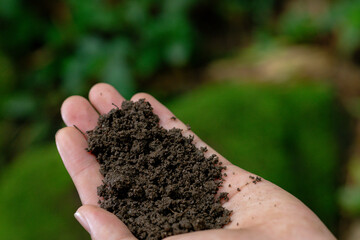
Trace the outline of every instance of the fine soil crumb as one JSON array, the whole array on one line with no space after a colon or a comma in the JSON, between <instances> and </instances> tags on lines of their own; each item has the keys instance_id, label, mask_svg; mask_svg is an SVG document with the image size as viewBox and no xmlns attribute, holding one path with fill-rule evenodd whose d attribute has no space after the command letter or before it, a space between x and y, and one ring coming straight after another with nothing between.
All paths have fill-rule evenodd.
<instances>
[{"instance_id":1,"label":"fine soil crumb","mask_svg":"<svg viewBox=\"0 0 360 240\"><path fill-rule=\"evenodd\" d=\"M257 184L257 183L262 181L262 178L258 176L255 177L250 175L249 178L253 180L252 182L255 184Z\"/></svg>"},{"instance_id":2,"label":"fine soil crumb","mask_svg":"<svg viewBox=\"0 0 360 240\"><path fill-rule=\"evenodd\" d=\"M253 182L254 184L258 184L256 183L262 181L262 179L261 178L257 176Z\"/></svg>"},{"instance_id":3,"label":"fine soil crumb","mask_svg":"<svg viewBox=\"0 0 360 240\"><path fill-rule=\"evenodd\" d=\"M237 188L237 191L240 192L241 191L240 188Z\"/></svg>"},{"instance_id":4,"label":"fine soil crumb","mask_svg":"<svg viewBox=\"0 0 360 240\"><path fill-rule=\"evenodd\" d=\"M203 152L207 152L208 150L206 146L204 147L200 147L200 150Z\"/></svg>"},{"instance_id":5,"label":"fine soil crumb","mask_svg":"<svg viewBox=\"0 0 360 240\"><path fill-rule=\"evenodd\" d=\"M188 124L186 124L186 126L187 130L191 130L191 126Z\"/></svg>"},{"instance_id":6,"label":"fine soil crumb","mask_svg":"<svg viewBox=\"0 0 360 240\"><path fill-rule=\"evenodd\" d=\"M173 117L172 115L171 120L176 120L177 119L174 115Z\"/></svg>"},{"instance_id":7,"label":"fine soil crumb","mask_svg":"<svg viewBox=\"0 0 360 240\"><path fill-rule=\"evenodd\" d=\"M88 151L95 155L100 165L100 172L104 177L103 184L98 187L98 195L102 198L99 202L101 207L113 213L126 224L132 233L139 239L145 239L158 240L172 235L208 229L218 229L230 222L230 211L222 207L221 200L228 200L228 193L222 192L218 194L218 190L223 181L221 163L216 155L206 158L202 150L197 149L193 143L193 137L184 137L179 129L167 130L159 126L159 117L153 113L151 105L143 99L137 102L123 101L121 108L112 109L109 113L99 117L98 124L93 130L87 132L88 142Z\"/></svg>"}]
</instances>

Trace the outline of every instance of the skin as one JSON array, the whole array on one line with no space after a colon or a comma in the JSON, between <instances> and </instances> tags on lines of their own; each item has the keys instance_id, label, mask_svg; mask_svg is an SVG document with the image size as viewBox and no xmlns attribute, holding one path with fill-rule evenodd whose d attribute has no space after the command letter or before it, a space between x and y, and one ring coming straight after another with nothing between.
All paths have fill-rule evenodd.
<instances>
[{"instance_id":1,"label":"skin","mask_svg":"<svg viewBox=\"0 0 360 240\"><path fill-rule=\"evenodd\" d=\"M154 113L160 117L160 125L167 129L175 127L183 129L184 135L195 135L194 142L197 147L206 146L209 150L204 155L216 154L227 168L225 172L227 176L224 185L220 191L229 192L229 201L223 203L224 207L234 212L231 217L232 221L222 229L202 231L169 237L168 240L190 240L243 239L250 240L287 239L330 240L335 238L314 213L299 200L279 187L266 180L253 184L249 176L257 176L232 164L200 139L178 119L171 119L174 115L164 106L153 97L145 93L137 93L130 99L134 101L144 98L154 107ZM55 137L58 150L66 168L70 175L75 185L83 205L75 212L75 217L88 232L94 240L112 239L121 240L132 240L136 239L122 222L114 215L98 207L98 197L96 192L97 186L101 185L102 177L99 171L99 165L93 155L84 150L87 146L86 138L72 126L76 125L83 132L93 129L96 125L99 114L108 113L113 107L112 102L119 107L124 99L111 85L100 83L92 87L89 93L89 100L79 96L72 96L65 100L61 108L61 115L67 127L59 130ZM241 191L236 191L239 186Z\"/></svg>"}]
</instances>

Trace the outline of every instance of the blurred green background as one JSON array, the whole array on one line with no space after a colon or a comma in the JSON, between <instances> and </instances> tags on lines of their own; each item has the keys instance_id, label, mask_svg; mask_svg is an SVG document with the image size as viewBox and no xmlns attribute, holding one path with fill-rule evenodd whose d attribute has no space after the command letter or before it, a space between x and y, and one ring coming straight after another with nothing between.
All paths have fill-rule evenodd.
<instances>
[{"instance_id":1,"label":"blurred green background","mask_svg":"<svg viewBox=\"0 0 360 240\"><path fill-rule=\"evenodd\" d=\"M92 85L98 82L109 82L128 98L137 91L148 91L166 104L180 119L189 124L198 135L234 163L279 185L306 203L325 223L338 238L348 240L359 239L360 225L360 1L356 0L251 0L120 0L62 0L48 1L0 0L0 239L88 239L87 235L76 222L72 216L80 204L75 190L57 152L54 142L54 135L63 125L59 111L62 101L67 97L74 94L85 96Z\"/></svg>"}]
</instances>

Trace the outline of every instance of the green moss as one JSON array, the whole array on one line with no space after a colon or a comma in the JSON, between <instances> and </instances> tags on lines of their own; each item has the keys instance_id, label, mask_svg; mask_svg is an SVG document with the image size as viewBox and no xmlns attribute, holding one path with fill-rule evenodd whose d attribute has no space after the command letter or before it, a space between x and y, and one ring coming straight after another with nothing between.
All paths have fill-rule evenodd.
<instances>
[{"instance_id":1,"label":"green moss","mask_svg":"<svg viewBox=\"0 0 360 240\"><path fill-rule=\"evenodd\" d=\"M76 221L73 216L76 209L80 204L76 193L70 178L66 171L58 154L55 145L52 144L28 151L23 154L4 170L0 184L0 239L20 240L25 239L33 240L44 239L85 239L86 233Z\"/></svg>"}]
</instances>

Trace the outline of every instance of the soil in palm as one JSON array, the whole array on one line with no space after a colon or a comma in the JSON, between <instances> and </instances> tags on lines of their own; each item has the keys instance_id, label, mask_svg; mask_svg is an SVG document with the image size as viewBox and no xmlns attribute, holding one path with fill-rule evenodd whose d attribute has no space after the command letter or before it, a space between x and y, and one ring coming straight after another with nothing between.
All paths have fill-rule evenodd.
<instances>
[{"instance_id":1,"label":"soil in palm","mask_svg":"<svg viewBox=\"0 0 360 240\"><path fill-rule=\"evenodd\" d=\"M104 177L103 184L98 187L99 202L101 207L113 213L128 226L130 230L137 238L154 240L161 239L168 236L200 230L221 228L229 222L231 211L222 207L221 200L227 198L227 193L218 193L223 180L222 173L223 167L215 155L208 157L203 156L206 148L197 149L193 143L193 137L184 137L181 129L174 128L167 130L159 125L159 117L153 113L151 105L143 99L136 102L128 101L123 102L121 108L114 108L107 114L99 116L98 125L92 130L87 132L88 144L88 151L95 155L100 165L100 172ZM170 121L177 121L175 117Z\"/></svg>"}]
</instances>

